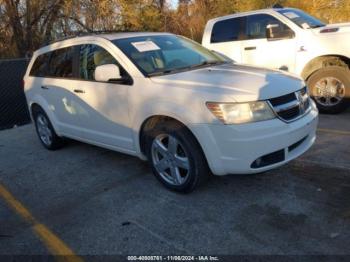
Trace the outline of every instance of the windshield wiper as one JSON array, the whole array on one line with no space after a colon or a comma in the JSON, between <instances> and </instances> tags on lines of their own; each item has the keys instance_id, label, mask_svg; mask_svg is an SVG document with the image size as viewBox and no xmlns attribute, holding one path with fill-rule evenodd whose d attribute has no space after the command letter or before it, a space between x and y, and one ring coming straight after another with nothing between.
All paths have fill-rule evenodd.
<instances>
[{"instance_id":1,"label":"windshield wiper","mask_svg":"<svg viewBox=\"0 0 350 262\"><path fill-rule=\"evenodd\" d=\"M171 69L167 70L161 71L156 71L152 73L149 73L148 75L149 77L156 76L160 76L165 74L169 74L180 70L178 69L174 69L170 70Z\"/></svg>"},{"instance_id":2,"label":"windshield wiper","mask_svg":"<svg viewBox=\"0 0 350 262\"><path fill-rule=\"evenodd\" d=\"M312 29L326 26L324 25L315 25L311 26Z\"/></svg>"},{"instance_id":3,"label":"windshield wiper","mask_svg":"<svg viewBox=\"0 0 350 262\"><path fill-rule=\"evenodd\" d=\"M184 71L188 69L192 69L202 67L202 66L215 65L227 63L228 62L222 61L204 61L204 62L197 64L189 66L178 68L165 70L163 71L158 71L151 73L148 74L148 77L157 76L159 76L176 72L179 72Z\"/></svg>"},{"instance_id":4,"label":"windshield wiper","mask_svg":"<svg viewBox=\"0 0 350 262\"><path fill-rule=\"evenodd\" d=\"M226 63L223 61L202 61L204 62L194 65L190 66L190 68L196 68L209 65L216 65Z\"/></svg>"}]
</instances>

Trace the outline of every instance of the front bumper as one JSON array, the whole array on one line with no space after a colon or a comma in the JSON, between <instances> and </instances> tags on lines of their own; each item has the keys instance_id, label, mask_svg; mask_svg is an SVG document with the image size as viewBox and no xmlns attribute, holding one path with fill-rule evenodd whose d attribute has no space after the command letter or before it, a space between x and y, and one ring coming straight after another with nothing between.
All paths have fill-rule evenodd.
<instances>
[{"instance_id":1,"label":"front bumper","mask_svg":"<svg viewBox=\"0 0 350 262\"><path fill-rule=\"evenodd\" d=\"M216 175L239 174L247 174L263 172L282 165L301 155L309 149L315 143L318 120L318 112L315 106L312 104L312 110L305 116L291 123L286 123L278 119L247 124L239 125L207 124L201 124L191 125L190 128L197 138L202 148L207 159L212 172Z\"/></svg>"}]
</instances>

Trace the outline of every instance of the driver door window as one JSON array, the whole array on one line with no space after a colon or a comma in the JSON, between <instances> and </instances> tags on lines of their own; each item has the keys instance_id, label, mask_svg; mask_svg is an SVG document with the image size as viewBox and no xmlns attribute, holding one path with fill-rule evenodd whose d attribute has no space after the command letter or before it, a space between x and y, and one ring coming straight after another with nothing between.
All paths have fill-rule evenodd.
<instances>
[{"instance_id":1,"label":"driver door window","mask_svg":"<svg viewBox=\"0 0 350 262\"><path fill-rule=\"evenodd\" d=\"M265 14L257 14L246 17L244 33L245 31L244 41L242 41L242 57L243 63L260 66L273 69L283 69L289 71L293 71L295 66L296 41L295 37L290 38L292 30L286 25L273 16ZM268 25L277 25L280 29L277 37L272 39L267 39L266 30Z\"/></svg>"},{"instance_id":2,"label":"driver door window","mask_svg":"<svg viewBox=\"0 0 350 262\"><path fill-rule=\"evenodd\" d=\"M285 32L285 35L292 31L289 27L277 19L269 15L263 14L259 14L257 15L252 15L247 17L246 22L246 29L245 31L246 39L265 39L266 37L266 29L268 25L278 25L281 29L281 33Z\"/></svg>"},{"instance_id":3,"label":"driver door window","mask_svg":"<svg viewBox=\"0 0 350 262\"><path fill-rule=\"evenodd\" d=\"M79 78L86 80L95 81L94 74L96 67L102 65L109 64L113 64L117 65L120 69L121 76L127 78L129 77L125 70L121 67L117 61L110 53L100 46L90 44L88 45L84 45L80 46L79 67Z\"/></svg>"}]
</instances>

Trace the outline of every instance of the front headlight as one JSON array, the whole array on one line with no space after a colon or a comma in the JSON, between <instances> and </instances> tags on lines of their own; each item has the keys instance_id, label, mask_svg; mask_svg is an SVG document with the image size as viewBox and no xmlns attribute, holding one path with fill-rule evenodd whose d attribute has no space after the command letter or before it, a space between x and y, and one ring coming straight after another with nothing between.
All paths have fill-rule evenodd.
<instances>
[{"instance_id":1,"label":"front headlight","mask_svg":"<svg viewBox=\"0 0 350 262\"><path fill-rule=\"evenodd\" d=\"M236 103L223 103L207 102L206 104L208 109L220 120L225 124L240 124L261 121L268 120L272 119L276 117L270 106L264 101L256 101L258 102Z\"/></svg>"}]
</instances>

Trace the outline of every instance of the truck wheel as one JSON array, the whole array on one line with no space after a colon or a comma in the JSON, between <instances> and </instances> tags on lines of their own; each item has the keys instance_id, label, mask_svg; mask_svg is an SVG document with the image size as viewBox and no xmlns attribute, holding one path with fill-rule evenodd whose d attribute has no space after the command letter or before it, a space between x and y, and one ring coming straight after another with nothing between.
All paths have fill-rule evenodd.
<instances>
[{"instance_id":1,"label":"truck wheel","mask_svg":"<svg viewBox=\"0 0 350 262\"><path fill-rule=\"evenodd\" d=\"M174 121L160 122L155 128L147 132L146 137L146 153L153 172L158 180L169 189L184 193L188 193L192 191L206 180L210 171L201 148L197 141L189 130L181 124Z\"/></svg>"},{"instance_id":2,"label":"truck wheel","mask_svg":"<svg viewBox=\"0 0 350 262\"><path fill-rule=\"evenodd\" d=\"M308 85L310 89L311 95L315 101L317 106L321 113L335 114L344 111L350 104L350 70L343 67L335 66L326 67L319 70L312 74L308 80Z\"/></svg>"},{"instance_id":3,"label":"truck wheel","mask_svg":"<svg viewBox=\"0 0 350 262\"><path fill-rule=\"evenodd\" d=\"M36 130L38 136L40 141L44 147L50 150L55 150L61 148L64 144L64 139L58 136L55 131L48 117L44 111L40 108L36 107L33 111L33 116L35 124Z\"/></svg>"}]
</instances>

